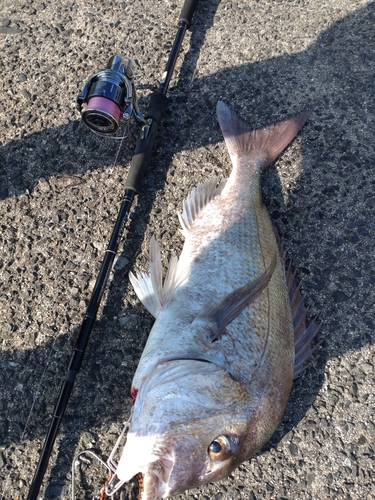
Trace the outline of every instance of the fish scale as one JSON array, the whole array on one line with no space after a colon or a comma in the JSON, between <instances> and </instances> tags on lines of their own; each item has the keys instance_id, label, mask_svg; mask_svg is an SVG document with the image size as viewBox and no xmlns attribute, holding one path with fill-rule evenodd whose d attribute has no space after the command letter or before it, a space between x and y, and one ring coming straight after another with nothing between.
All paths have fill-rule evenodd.
<instances>
[{"instance_id":1,"label":"fish scale","mask_svg":"<svg viewBox=\"0 0 375 500\"><path fill-rule=\"evenodd\" d=\"M219 102L217 109L219 121L234 167L228 181L209 180L194 189L184 204L180 220L185 241L179 260L172 258L163 283L160 248L154 237L150 244L150 274L129 275L134 288L141 301L156 319L133 380L132 393L136 395L127 439L117 470L120 480L127 481L138 473L143 473L144 485L142 500L154 500L177 494L194 487L226 477L233 469L260 449L270 437L280 422L288 400L296 365L299 374L305 360L312 351L310 345L317 331L316 325L305 326L306 311L300 292L295 286L290 270L285 274L284 263L270 217L261 199L261 173L280 153L296 135L310 115L308 109L299 116L261 130L253 131L223 103ZM295 328L297 329L298 358L295 362Z\"/></svg>"},{"instance_id":2,"label":"fish scale","mask_svg":"<svg viewBox=\"0 0 375 500\"><path fill-rule=\"evenodd\" d=\"M259 174L261 165L256 159L238 162L238 168L254 175L235 175L233 180L229 179L220 196L216 196L203 208L190 227L179 261L177 275L189 268L189 278L176 289L173 301L160 314L154 326L153 332L144 351L133 385L141 386L155 360L170 356L181 357L188 351L204 353L206 359L214 359L238 378L241 373L248 374L251 368L259 365L270 335L276 332L275 346L279 346L280 321L288 326L289 349L293 350L293 330L284 273L276 239L268 213L260 201ZM242 285L244 280L251 281L255 278L253 268L257 269L256 275L261 275L275 252L277 256L277 267L267 289L267 296L261 297L227 327L228 335L221 338L220 344L212 345L200 333L184 328L188 322L192 321L207 302L213 300L219 301L234 289ZM173 343L165 332L170 317L175 324L174 329L181 332L174 336ZM241 203L234 203L233 192L242 191ZM244 176L252 189L243 189ZM269 308L276 301L281 302L281 306ZM248 330L253 337L248 343L248 335L244 335Z\"/></svg>"}]
</instances>

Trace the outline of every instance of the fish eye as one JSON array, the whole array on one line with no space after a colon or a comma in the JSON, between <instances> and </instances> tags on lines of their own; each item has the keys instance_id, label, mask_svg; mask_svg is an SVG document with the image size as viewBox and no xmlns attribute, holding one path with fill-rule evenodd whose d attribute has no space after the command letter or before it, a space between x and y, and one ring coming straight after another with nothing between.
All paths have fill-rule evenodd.
<instances>
[{"instance_id":1,"label":"fish eye","mask_svg":"<svg viewBox=\"0 0 375 500\"><path fill-rule=\"evenodd\" d=\"M230 437L224 436L219 436L212 441L208 448L208 453L211 459L216 460L225 460L234 454L234 445L233 441Z\"/></svg>"},{"instance_id":2,"label":"fish eye","mask_svg":"<svg viewBox=\"0 0 375 500\"><path fill-rule=\"evenodd\" d=\"M210 446L209 448L211 453L217 454L221 452L222 450L222 446L219 441L215 440L210 444Z\"/></svg>"}]
</instances>

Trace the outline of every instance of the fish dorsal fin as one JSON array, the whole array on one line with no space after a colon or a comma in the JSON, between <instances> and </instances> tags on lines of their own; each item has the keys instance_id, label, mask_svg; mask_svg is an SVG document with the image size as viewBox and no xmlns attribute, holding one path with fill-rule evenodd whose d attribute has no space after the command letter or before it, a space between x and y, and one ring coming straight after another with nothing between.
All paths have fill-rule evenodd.
<instances>
[{"instance_id":1,"label":"fish dorsal fin","mask_svg":"<svg viewBox=\"0 0 375 500\"><path fill-rule=\"evenodd\" d=\"M264 273L254 280L243 286L236 289L230 293L218 304L207 303L201 310L196 319L205 322L209 325L211 334L209 340L214 341L218 339L220 335L231 322L246 308L256 299L267 286L276 266L276 253L269 266Z\"/></svg>"},{"instance_id":2,"label":"fish dorsal fin","mask_svg":"<svg viewBox=\"0 0 375 500\"><path fill-rule=\"evenodd\" d=\"M129 278L139 299L147 310L156 318L164 305L172 300L174 292L177 287L182 281L182 277L177 276L178 257L174 256L170 259L164 283L162 279L162 268L160 247L158 242L153 235L150 242L150 248L149 255L150 259L149 266L149 274L141 273L134 274L130 272Z\"/></svg>"},{"instance_id":3,"label":"fish dorsal fin","mask_svg":"<svg viewBox=\"0 0 375 500\"><path fill-rule=\"evenodd\" d=\"M219 181L215 178L211 178L193 189L187 198L183 203L183 213L178 215L182 228L182 233L186 236L193 222L204 207L216 196L221 193L225 185L226 180Z\"/></svg>"}]
</instances>

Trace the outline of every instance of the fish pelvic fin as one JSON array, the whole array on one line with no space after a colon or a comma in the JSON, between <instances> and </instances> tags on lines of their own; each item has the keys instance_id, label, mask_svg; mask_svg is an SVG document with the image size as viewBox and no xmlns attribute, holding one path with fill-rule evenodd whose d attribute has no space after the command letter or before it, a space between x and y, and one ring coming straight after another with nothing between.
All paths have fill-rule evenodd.
<instances>
[{"instance_id":1,"label":"fish pelvic fin","mask_svg":"<svg viewBox=\"0 0 375 500\"><path fill-rule=\"evenodd\" d=\"M162 277L162 267L160 246L154 235L150 242L150 246L149 255L150 259L149 264L149 274L143 273L138 273L135 275L130 271L129 278L136 293L139 299L147 310L156 318L164 306L172 300L174 292L177 287L182 281L183 277L177 275L178 258L174 255L170 259L164 283Z\"/></svg>"},{"instance_id":2,"label":"fish pelvic fin","mask_svg":"<svg viewBox=\"0 0 375 500\"><path fill-rule=\"evenodd\" d=\"M314 320L306 327L306 319L308 311L304 304L304 299L299 286L296 285L295 275L292 271L290 264L286 271L286 279L288 287L292 316L293 328L294 326L295 352L294 379L298 378L304 371L306 367L305 362L311 355L321 344L323 340L319 341L312 347L312 343L318 332L321 327Z\"/></svg>"},{"instance_id":3,"label":"fish pelvic fin","mask_svg":"<svg viewBox=\"0 0 375 500\"><path fill-rule=\"evenodd\" d=\"M258 297L267 286L275 269L277 258L276 252L269 266L263 274L259 276L254 280L243 286L236 289L230 293L218 304L207 303L201 310L196 319L206 322L210 328L210 339L212 342L218 339L220 335L231 322Z\"/></svg>"},{"instance_id":4,"label":"fish pelvic fin","mask_svg":"<svg viewBox=\"0 0 375 500\"><path fill-rule=\"evenodd\" d=\"M257 154L262 160L262 170L275 160L300 131L312 112L312 108L307 108L300 114L291 118L270 126L256 130L252 130L247 122L238 116L222 101L218 101L216 110L221 130L223 134L231 159L248 154L250 156Z\"/></svg>"},{"instance_id":5,"label":"fish pelvic fin","mask_svg":"<svg viewBox=\"0 0 375 500\"><path fill-rule=\"evenodd\" d=\"M182 229L182 233L186 236L192 224L201 211L213 198L221 193L226 182L226 180L219 181L215 178L211 178L193 189L187 198L183 203L183 210L182 214L178 214L179 219Z\"/></svg>"}]
</instances>

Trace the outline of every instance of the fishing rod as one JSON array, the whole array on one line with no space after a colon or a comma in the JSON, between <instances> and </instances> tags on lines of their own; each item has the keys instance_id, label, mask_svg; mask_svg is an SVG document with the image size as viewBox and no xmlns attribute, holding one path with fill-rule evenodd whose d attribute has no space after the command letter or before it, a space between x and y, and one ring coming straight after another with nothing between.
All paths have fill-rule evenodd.
<instances>
[{"instance_id":1,"label":"fishing rod","mask_svg":"<svg viewBox=\"0 0 375 500\"><path fill-rule=\"evenodd\" d=\"M127 121L133 116L142 126L140 136L136 145L125 184L123 197L115 225L79 332L53 414L28 495L27 500L36 500L43 481L53 447L73 389L76 376L81 366L100 303L134 197L140 192L141 182L150 159L157 132L168 103L167 91L184 36L190 25L199 0L185 0L180 15L177 32L158 90L151 94L149 107L143 118L139 110L134 86L132 65L131 61L124 61L120 55L113 56L109 61L106 69L96 74L87 81L83 89L78 95L76 103L77 109L81 112L83 121L92 131L106 135L114 133L118 130L120 119Z\"/></svg>"}]
</instances>

